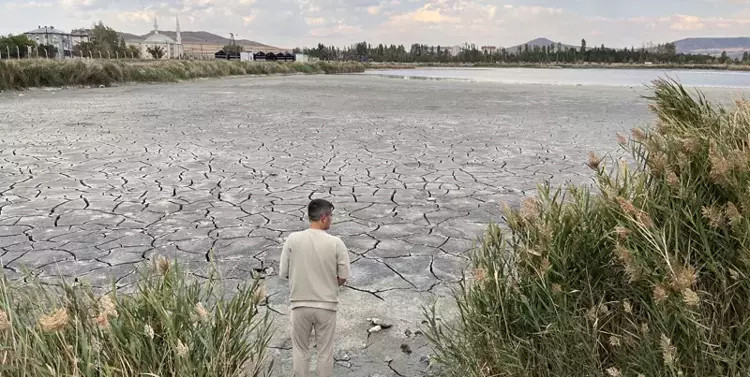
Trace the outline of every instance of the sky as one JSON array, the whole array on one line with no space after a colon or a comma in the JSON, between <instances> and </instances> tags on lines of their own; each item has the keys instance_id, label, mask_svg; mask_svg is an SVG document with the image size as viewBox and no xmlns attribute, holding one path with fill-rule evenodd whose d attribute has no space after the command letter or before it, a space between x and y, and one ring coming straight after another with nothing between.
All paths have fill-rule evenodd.
<instances>
[{"instance_id":1,"label":"sky","mask_svg":"<svg viewBox=\"0 0 750 377\"><path fill-rule=\"evenodd\" d=\"M713 36L750 36L750 0L161 0L0 0L0 34L21 33L34 29L39 25L51 25L66 32L74 28L89 27L99 21L117 30L140 35L151 32L156 17L162 30L174 30L175 18L179 15L182 31L207 31L224 36L234 33L237 37L286 48L312 46L319 42L329 45L343 46L365 40L371 43L406 44L418 43L447 46L468 43L509 47L539 37L576 45L585 37L589 46L604 44L611 47L638 47L650 42L657 43L677 40L686 37Z\"/></svg>"}]
</instances>

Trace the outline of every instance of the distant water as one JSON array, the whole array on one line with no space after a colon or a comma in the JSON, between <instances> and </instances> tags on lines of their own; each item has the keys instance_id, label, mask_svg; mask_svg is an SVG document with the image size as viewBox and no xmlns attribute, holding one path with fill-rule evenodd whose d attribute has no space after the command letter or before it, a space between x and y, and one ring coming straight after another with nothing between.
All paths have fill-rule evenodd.
<instances>
[{"instance_id":1,"label":"distant water","mask_svg":"<svg viewBox=\"0 0 750 377\"><path fill-rule=\"evenodd\" d=\"M642 86L649 83L658 78L671 78L679 80L684 86L699 87L722 87L729 88L750 89L750 72L726 71L692 70L629 69L578 69L504 68L424 68L416 69L368 70L363 74L404 79L440 79L513 84L532 84L602 86Z\"/></svg>"}]
</instances>

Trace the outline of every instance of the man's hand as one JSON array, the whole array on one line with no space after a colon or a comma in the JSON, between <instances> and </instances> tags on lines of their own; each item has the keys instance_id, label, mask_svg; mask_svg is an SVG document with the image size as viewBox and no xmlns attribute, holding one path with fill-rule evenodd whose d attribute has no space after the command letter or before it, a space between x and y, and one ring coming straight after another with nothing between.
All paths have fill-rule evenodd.
<instances>
[{"instance_id":1,"label":"man's hand","mask_svg":"<svg viewBox=\"0 0 750 377\"><path fill-rule=\"evenodd\" d=\"M339 286L343 286L346 282L348 280L340 278L337 277L338 283Z\"/></svg>"}]
</instances>

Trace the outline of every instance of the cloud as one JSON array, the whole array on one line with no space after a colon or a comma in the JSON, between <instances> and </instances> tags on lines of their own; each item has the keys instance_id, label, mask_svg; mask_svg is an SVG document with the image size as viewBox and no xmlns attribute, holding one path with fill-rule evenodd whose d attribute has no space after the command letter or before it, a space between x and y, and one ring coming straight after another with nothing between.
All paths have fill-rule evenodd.
<instances>
[{"instance_id":1,"label":"cloud","mask_svg":"<svg viewBox=\"0 0 750 377\"><path fill-rule=\"evenodd\" d=\"M225 36L232 32L243 38L283 47L310 46L319 42L341 46L360 41L405 44L418 43L452 45L468 42L483 45L511 46L541 36L575 45L584 37L593 45L622 46L640 45L647 41L661 42L674 40L689 36L730 36L750 30L750 0L652 0L654 7L644 7L650 0L635 0L618 3L616 7L608 0L416 0L30 0L0 0L0 9L5 17L0 27L0 34L25 32L40 23L52 23L63 30L90 26L99 20L118 30L143 35L151 30L154 17L158 17L161 29L172 30L175 16L179 15L183 30L198 31L202 30Z\"/></svg>"}]
</instances>

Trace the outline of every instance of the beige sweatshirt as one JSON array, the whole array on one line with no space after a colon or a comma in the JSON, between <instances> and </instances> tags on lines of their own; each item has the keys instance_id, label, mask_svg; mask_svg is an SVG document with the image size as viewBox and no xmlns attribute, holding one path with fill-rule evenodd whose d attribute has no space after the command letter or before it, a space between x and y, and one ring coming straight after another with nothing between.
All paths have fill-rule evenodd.
<instances>
[{"instance_id":1,"label":"beige sweatshirt","mask_svg":"<svg viewBox=\"0 0 750 377\"><path fill-rule=\"evenodd\" d=\"M318 308L336 311L338 300L338 278L349 279L349 261L348 250L340 238L330 235L326 231L313 229L309 229L304 231L292 233L284 243L281 256L280 267L280 277L289 279L291 308L304 307Z\"/></svg>"}]
</instances>

